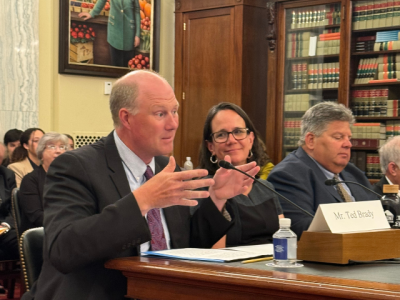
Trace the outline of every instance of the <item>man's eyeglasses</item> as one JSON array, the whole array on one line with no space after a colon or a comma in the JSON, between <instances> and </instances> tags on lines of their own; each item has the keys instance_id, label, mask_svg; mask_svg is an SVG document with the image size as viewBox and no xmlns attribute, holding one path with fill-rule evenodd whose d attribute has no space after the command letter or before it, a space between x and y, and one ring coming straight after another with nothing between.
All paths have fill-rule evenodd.
<instances>
[{"instance_id":1,"label":"man's eyeglasses","mask_svg":"<svg viewBox=\"0 0 400 300\"><path fill-rule=\"evenodd\" d=\"M64 151L68 150L68 146L66 145L62 145L58 146L54 145L46 145L46 148L50 150L55 151L57 149L62 150L60 151Z\"/></svg>"},{"instance_id":2,"label":"man's eyeglasses","mask_svg":"<svg viewBox=\"0 0 400 300\"><path fill-rule=\"evenodd\" d=\"M213 133L209 136L217 143L224 143L228 141L229 135L230 134L237 140L241 140L245 139L248 135L249 133L249 129L247 128L237 128L230 132L222 131Z\"/></svg>"}]
</instances>

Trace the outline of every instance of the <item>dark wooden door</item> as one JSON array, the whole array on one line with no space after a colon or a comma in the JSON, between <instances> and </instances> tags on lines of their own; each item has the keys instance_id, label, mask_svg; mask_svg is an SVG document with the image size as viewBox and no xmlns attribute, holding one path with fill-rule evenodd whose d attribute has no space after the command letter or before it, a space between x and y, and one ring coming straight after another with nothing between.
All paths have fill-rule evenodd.
<instances>
[{"instance_id":1,"label":"dark wooden door","mask_svg":"<svg viewBox=\"0 0 400 300\"><path fill-rule=\"evenodd\" d=\"M182 63L182 93L180 125L181 140L179 152L181 160L177 162L182 165L185 157L191 156L195 168L198 164L198 154L202 139L203 127L208 110L214 105L223 101L228 101L240 105L241 82L239 53L240 51L235 40L235 7L227 7L186 13L183 14L184 29L182 35L183 40Z\"/></svg>"}]
</instances>

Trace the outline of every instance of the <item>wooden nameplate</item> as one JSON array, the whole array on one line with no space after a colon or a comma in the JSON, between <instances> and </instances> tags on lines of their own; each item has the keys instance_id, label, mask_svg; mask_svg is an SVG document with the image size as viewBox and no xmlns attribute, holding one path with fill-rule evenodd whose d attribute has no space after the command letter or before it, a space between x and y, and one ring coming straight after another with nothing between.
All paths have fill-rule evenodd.
<instances>
[{"instance_id":1,"label":"wooden nameplate","mask_svg":"<svg viewBox=\"0 0 400 300\"><path fill-rule=\"evenodd\" d=\"M398 258L400 257L400 229L384 229L365 232L349 233L314 232L304 231L298 243L297 255L298 259L308 261L341 264L348 264L349 260L364 261L368 261Z\"/></svg>"}]
</instances>

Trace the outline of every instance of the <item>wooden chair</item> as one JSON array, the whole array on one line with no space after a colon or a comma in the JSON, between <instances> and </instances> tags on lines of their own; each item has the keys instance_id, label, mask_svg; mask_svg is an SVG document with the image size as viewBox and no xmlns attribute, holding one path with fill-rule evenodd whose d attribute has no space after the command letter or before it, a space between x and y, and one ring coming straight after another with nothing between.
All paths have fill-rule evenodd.
<instances>
[{"instance_id":1,"label":"wooden chair","mask_svg":"<svg viewBox=\"0 0 400 300\"><path fill-rule=\"evenodd\" d=\"M19 260L9 260L7 261L0 261L0 279L3 283L5 289L7 289L7 299L11 299L14 298L15 285L16 281L21 279L21 270L19 266Z\"/></svg>"}]
</instances>

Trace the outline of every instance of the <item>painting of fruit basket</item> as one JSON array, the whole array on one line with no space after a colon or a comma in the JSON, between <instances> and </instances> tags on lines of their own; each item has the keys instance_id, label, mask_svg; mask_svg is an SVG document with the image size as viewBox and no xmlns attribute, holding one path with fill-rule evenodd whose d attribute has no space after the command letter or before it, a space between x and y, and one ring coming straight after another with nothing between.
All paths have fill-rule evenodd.
<instances>
[{"instance_id":1,"label":"painting of fruit basket","mask_svg":"<svg viewBox=\"0 0 400 300\"><path fill-rule=\"evenodd\" d=\"M111 77L119 77L134 69L149 69L159 71L159 25L161 0L60 0L59 69L59 73Z\"/></svg>"}]
</instances>

